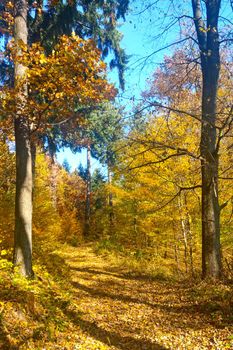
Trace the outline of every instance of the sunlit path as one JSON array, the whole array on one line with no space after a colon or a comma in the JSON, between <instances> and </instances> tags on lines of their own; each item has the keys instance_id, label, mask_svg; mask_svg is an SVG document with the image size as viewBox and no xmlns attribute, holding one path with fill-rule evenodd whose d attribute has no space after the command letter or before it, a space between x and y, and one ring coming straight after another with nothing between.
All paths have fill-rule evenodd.
<instances>
[{"instance_id":1,"label":"sunlit path","mask_svg":"<svg viewBox=\"0 0 233 350\"><path fill-rule=\"evenodd\" d=\"M62 254L72 271L73 299L77 307L68 313L72 322L80 327L87 335L87 343L82 349L103 349L176 349L227 349L227 339L230 332L230 326L223 320L217 301L212 305L205 300L201 301L196 299L194 288L181 284L174 284L168 281L151 280L143 277L134 277L115 266L110 265L108 261L94 253L92 247L87 245L79 248L70 248ZM90 337L102 345L90 347Z\"/></svg>"}]
</instances>

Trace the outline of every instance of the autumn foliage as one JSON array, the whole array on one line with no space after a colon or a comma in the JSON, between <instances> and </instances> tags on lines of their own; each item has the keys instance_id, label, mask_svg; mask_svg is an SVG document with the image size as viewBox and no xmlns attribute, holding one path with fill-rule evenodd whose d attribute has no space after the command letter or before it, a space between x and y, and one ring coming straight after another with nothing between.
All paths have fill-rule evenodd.
<instances>
[{"instance_id":1,"label":"autumn foliage","mask_svg":"<svg viewBox=\"0 0 233 350\"><path fill-rule=\"evenodd\" d=\"M100 53L92 40L83 40L74 35L71 37L62 36L59 42L54 48L51 55L46 56L44 50L39 44L34 44L29 48L25 47L21 42L21 47L20 54L16 54L17 50L13 42L9 43L11 59L27 67L26 76L18 84L15 88L6 87L2 92L1 109L7 118L13 118L15 114L15 98L19 90L26 80L28 89L27 103L23 108L22 112L28 119L31 124L31 131L41 132L49 128L54 124L64 123L70 119L76 120L78 117L74 110L79 106L97 104L101 101L111 99L115 96L116 92L115 88L106 82L105 75L106 66L100 59Z\"/></svg>"},{"instance_id":2,"label":"autumn foliage","mask_svg":"<svg viewBox=\"0 0 233 350\"><path fill-rule=\"evenodd\" d=\"M232 59L227 49L221 53L221 72L216 92L217 104L211 120L203 120L203 71L192 45L189 50L177 49L155 69L138 101L133 97L128 100L133 103L133 110L116 104L117 90L107 79L107 68L102 59L111 46L115 59L111 66L125 65L114 46L119 44L119 34L115 29L117 19L125 16L117 12L126 1L28 1L24 0L24 13L28 13L28 24L20 18L25 30L24 41L14 34L14 5L20 5L20 1L1 1L0 33L7 43L0 56L0 162L0 349L94 349L124 349L128 350L155 349L232 349L232 320L233 240L232 236L233 208L232 186L233 172L232 162L233 154ZM218 270L202 263L204 255L215 248L220 251L220 245L213 246L213 236L203 236L203 191L211 188L215 200L217 236L221 242ZM61 165L57 160L57 153L64 147L70 147L77 160L71 168L67 160ZM208 187L203 181L203 167L212 165L216 170ZM85 30L72 18L75 10L88 24ZM78 151L87 150L87 168L79 163ZM73 19L64 23L53 23L58 16L60 21L64 13ZM47 19L51 26L50 37L43 39ZM213 137L209 154L203 141L209 141L210 129ZM20 259L12 261L13 246L19 253ZM212 29L202 27L200 35L208 36ZM30 271L20 269L29 260ZM76 34L79 28L82 35L70 34L74 24ZM40 28L39 36L35 35L35 28ZM203 6L209 5L212 1L204 1ZM110 30L103 36L103 28ZM203 59L210 59L211 51ZM56 24L57 33L51 29Z\"/></svg>"}]
</instances>

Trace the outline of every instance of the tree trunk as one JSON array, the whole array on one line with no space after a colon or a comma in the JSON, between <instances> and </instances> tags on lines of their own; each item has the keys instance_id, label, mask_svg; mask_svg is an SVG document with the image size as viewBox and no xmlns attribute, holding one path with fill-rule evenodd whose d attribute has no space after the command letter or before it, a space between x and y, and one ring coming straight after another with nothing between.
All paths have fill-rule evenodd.
<instances>
[{"instance_id":1,"label":"tree trunk","mask_svg":"<svg viewBox=\"0 0 233 350\"><path fill-rule=\"evenodd\" d=\"M58 171L58 167L56 163L56 159L54 153L51 159L51 173L50 182L51 180L50 189L51 187L52 204L54 209L57 210L58 205L57 207L58 202L57 197L57 185Z\"/></svg>"},{"instance_id":2,"label":"tree trunk","mask_svg":"<svg viewBox=\"0 0 233 350\"><path fill-rule=\"evenodd\" d=\"M202 116L201 139L200 148L202 160L202 272L203 278L210 277L219 278L221 274L220 228L220 214L218 196L218 151L216 147L216 116L217 110L216 105L220 66L219 42L218 31L218 22L221 0L208 0L202 6L206 6L207 26L202 19L202 10L200 0L192 0L194 18L201 58L202 80Z\"/></svg>"},{"instance_id":3,"label":"tree trunk","mask_svg":"<svg viewBox=\"0 0 233 350\"><path fill-rule=\"evenodd\" d=\"M37 152L36 146L32 141L31 144L31 149L32 165L32 204L34 199L35 185L36 168L36 150Z\"/></svg>"},{"instance_id":4,"label":"tree trunk","mask_svg":"<svg viewBox=\"0 0 233 350\"><path fill-rule=\"evenodd\" d=\"M19 266L19 270L21 274L28 277L32 277L33 273L32 268L32 191L33 187L32 160L30 134L30 129L28 120L24 113L27 100L27 84L24 82L22 83L26 73L26 67L16 61L15 64L14 71L15 87L17 92L16 103L15 130L16 158L16 186L15 209L15 224L14 247L14 252L13 261L15 266ZM28 1L24 0L15 0L15 10L14 37L17 48L17 53L21 55L20 42L27 44L27 38L28 34L27 27L27 21Z\"/></svg>"},{"instance_id":5,"label":"tree trunk","mask_svg":"<svg viewBox=\"0 0 233 350\"><path fill-rule=\"evenodd\" d=\"M114 225L113 218L114 220L113 205L113 195L110 188L108 195L109 214L109 223L110 233L111 237L113 235ZM110 167L110 165L108 165L108 185L111 186L112 184L112 173Z\"/></svg>"},{"instance_id":6,"label":"tree trunk","mask_svg":"<svg viewBox=\"0 0 233 350\"><path fill-rule=\"evenodd\" d=\"M216 153L215 140L216 142L216 130L211 126L207 124L202 124L201 141L201 147L200 145L202 160L202 267L203 277L220 277L221 271L220 237L220 214L218 196L218 156ZM213 86L211 80L206 71L203 75L204 84L203 85L203 106L202 110L203 120L207 120L212 113L216 114L216 109L210 105L209 101L213 100L214 95Z\"/></svg>"},{"instance_id":7,"label":"tree trunk","mask_svg":"<svg viewBox=\"0 0 233 350\"><path fill-rule=\"evenodd\" d=\"M84 235L87 236L89 235L90 228L90 224L91 206L91 148L90 143L88 143L87 148L87 170L86 189L86 197L85 216L85 220Z\"/></svg>"},{"instance_id":8,"label":"tree trunk","mask_svg":"<svg viewBox=\"0 0 233 350\"><path fill-rule=\"evenodd\" d=\"M185 194L184 194L182 198L182 193L178 198L178 203L180 215L181 226L183 235L184 249L184 259L185 263L186 273L188 272L188 259L189 261L189 265L190 271L192 275L194 274L193 265L193 258L192 254L193 250L192 243L193 239L192 234L190 222L190 219L187 204L187 200Z\"/></svg>"},{"instance_id":9,"label":"tree trunk","mask_svg":"<svg viewBox=\"0 0 233 350\"><path fill-rule=\"evenodd\" d=\"M33 275L32 270L32 161L30 145L30 139L27 125L25 125L25 121L23 118L17 117L15 121L15 131L16 153L16 186L15 209L15 229L14 252L14 265L19 266L21 274L30 278Z\"/></svg>"},{"instance_id":10,"label":"tree trunk","mask_svg":"<svg viewBox=\"0 0 233 350\"><path fill-rule=\"evenodd\" d=\"M172 223L173 228L174 242L174 253L175 261L177 266L177 270L178 272L180 271L179 256L178 244L179 241L176 233L176 229L174 221L173 220L173 225Z\"/></svg>"},{"instance_id":11,"label":"tree trunk","mask_svg":"<svg viewBox=\"0 0 233 350\"><path fill-rule=\"evenodd\" d=\"M185 271L187 274L188 270L187 256L188 248L187 236L186 225L186 220L185 216L183 212L183 207L181 199L181 194L178 198L178 203L180 215L180 219L182 232L183 236L184 250L184 255Z\"/></svg>"}]
</instances>

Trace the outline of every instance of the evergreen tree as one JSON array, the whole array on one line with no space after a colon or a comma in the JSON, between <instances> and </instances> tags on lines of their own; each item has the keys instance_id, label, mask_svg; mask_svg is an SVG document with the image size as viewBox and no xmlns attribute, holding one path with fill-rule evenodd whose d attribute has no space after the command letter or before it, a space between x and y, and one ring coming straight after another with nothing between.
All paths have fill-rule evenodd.
<instances>
[{"instance_id":1,"label":"evergreen tree","mask_svg":"<svg viewBox=\"0 0 233 350\"><path fill-rule=\"evenodd\" d=\"M82 38L92 38L98 45L104 59L112 50L114 57L110 62L110 68L118 67L119 73L119 80L122 88L124 84L123 74L125 66L127 62L127 57L124 51L120 46L122 36L118 29L118 22L120 18L124 19L128 9L129 1L115 0L108 1L104 0L75 0L65 2L61 0L51 1L43 5L44 1L40 0L35 11L29 12L29 24L31 31L29 41L34 42L38 41L42 42L47 51L50 52L61 34L71 35L73 31ZM35 3L31 0L32 5Z\"/></svg>"},{"instance_id":2,"label":"evergreen tree","mask_svg":"<svg viewBox=\"0 0 233 350\"><path fill-rule=\"evenodd\" d=\"M62 167L67 171L65 172L70 173L71 169L71 167L67 159L65 158L62 164Z\"/></svg>"}]
</instances>

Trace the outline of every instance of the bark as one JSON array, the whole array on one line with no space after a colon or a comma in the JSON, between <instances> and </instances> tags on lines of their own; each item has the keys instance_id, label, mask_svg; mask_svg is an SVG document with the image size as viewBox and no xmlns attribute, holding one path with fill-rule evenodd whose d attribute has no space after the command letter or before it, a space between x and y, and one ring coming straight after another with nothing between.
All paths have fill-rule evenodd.
<instances>
[{"instance_id":1,"label":"bark","mask_svg":"<svg viewBox=\"0 0 233 350\"><path fill-rule=\"evenodd\" d=\"M201 139L200 148L202 160L202 272L203 278L210 277L219 278L221 274L221 260L220 237L220 215L218 195L218 154L216 144L216 117L217 109L216 105L220 66L219 42L218 33L218 22L221 0L209 0L205 2L207 19L207 26L202 19L202 10L200 0L192 0L194 19L198 40L201 58L202 80L202 118Z\"/></svg>"},{"instance_id":2,"label":"bark","mask_svg":"<svg viewBox=\"0 0 233 350\"><path fill-rule=\"evenodd\" d=\"M57 204L58 200L57 199L57 183L58 169L57 165L55 161L55 156L53 155L51 159L51 183L50 188L51 186L52 201L53 207L56 211L57 209Z\"/></svg>"},{"instance_id":3,"label":"bark","mask_svg":"<svg viewBox=\"0 0 233 350\"><path fill-rule=\"evenodd\" d=\"M176 234L176 229L174 221L173 224L173 228L174 240L175 244L174 242L174 255L177 267L177 271L180 271L179 256L178 244L176 242L178 242L178 238Z\"/></svg>"},{"instance_id":4,"label":"bark","mask_svg":"<svg viewBox=\"0 0 233 350\"><path fill-rule=\"evenodd\" d=\"M32 265L32 190L33 182L31 145L30 136L30 129L28 121L24 114L25 106L27 102L27 84L21 82L26 72L26 67L20 64L16 60L14 70L14 77L15 87L17 90L16 104L15 127L16 161L16 186L15 209L15 223L14 246L14 252L13 261L15 266L19 266L19 270L22 275L29 277L33 276ZM15 12L14 35L16 46L20 41L27 45L27 38L28 34L27 27L27 20L28 2L25 0L17 0L15 3ZM17 49L20 55L20 45Z\"/></svg>"},{"instance_id":5,"label":"bark","mask_svg":"<svg viewBox=\"0 0 233 350\"><path fill-rule=\"evenodd\" d=\"M193 253L192 255L193 249L192 243L193 239L192 232L190 222L190 218L187 205L187 200L185 194L184 194L182 198L182 194L178 197L178 201L180 216L181 225L183 237L184 247L184 259L186 271L187 274L189 267L191 274L194 274L193 265Z\"/></svg>"},{"instance_id":6,"label":"bark","mask_svg":"<svg viewBox=\"0 0 233 350\"><path fill-rule=\"evenodd\" d=\"M136 247L139 248L141 248L141 243L138 232L137 219L136 215L133 219L133 226L134 238L136 243Z\"/></svg>"},{"instance_id":7,"label":"bark","mask_svg":"<svg viewBox=\"0 0 233 350\"><path fill-rule=\"evenodd\" d=\"M35 183L36 167L36 146L31 140L31 149L32 165L32 201L33 203L35 188Z\"/></svg>"},{"instance_id":8,"label":"bark","mask_svg":"<svg viewBox=\"0 0 233 350\"><path fill-rule=\"evenodd\" d=\"M108 196L109 212L109 219L110 235L114 234L113 233L114 227L114 221L113 204L113 195L110 189ZM109 164L108 166L108 185L111 186L112 184L112 174Z\"/></svg>"},{"instance_id":9,"label":"bark","mask_svg":"<svg viewBox=\"0 0 233 350\"><path fill-rule=\"evenodd\" d=\"M90 142L87 147L87 170L86 189L86 199L85 216L85 220L84 235L87 236L89 235L90 227L91 206L91 149Z\"/></svg>"}]
</instances>

